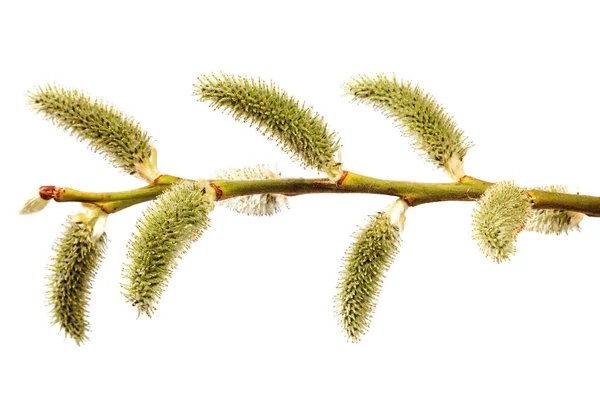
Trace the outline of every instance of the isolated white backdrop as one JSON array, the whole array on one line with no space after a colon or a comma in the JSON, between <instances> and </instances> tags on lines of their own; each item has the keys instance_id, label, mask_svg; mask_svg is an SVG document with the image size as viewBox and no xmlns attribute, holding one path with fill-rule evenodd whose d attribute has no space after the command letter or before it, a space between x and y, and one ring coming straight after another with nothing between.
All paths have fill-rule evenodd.
<instances>
[{"instance_id":1,"label":"isolated white backdrop","mask_svg":"<svg viewBox=\"0 0 600 400\"><path fill-rule=\"evenodd\" d=\"M41 214L26 217L15 215L23 200L40 185L68 186L86 190L123 190L144 184L115 170L98 156L27 108L25 92L48 82L78 88L112 103L134 116L155 140L162 172L201 179L217 169L275 162L287 176L315 176L314 172L302 170L256 131L195 101L191 94L197 76L219 71L269 79L316 109L340 135L347 170L384 178L434 182L447 180L444 174L421 161L390 121L365 106L353 104L342 96L341 85L356 74L383 72L418 83L437 98L475 144L466 158L466 173L491 181L510 179L523 186L558 183L585 194L600 194L598 178L600 63L597 58L600 33L594 2L437 2L224 2L205 4L198 2L22 2L0 5L2 154L2 274L0 280L0 398L203 398L546 399L596 399L600 397L600 270L598 248L600 221L585 219L580 233L557 238L522 232L514 260L499 266L484 258L471 238L470 221L473 203L429 204L409 210L402 248L386 280L372 326L360 345L347 342L334 317L333 299L342 257L358 225L393 199L379 195L315 195L292 198L290 211L265 219L240 216L219 208L212 215L212 226L181 261L153 319L139 318L120 293L120 276L128 239L143 205L110 216L106 230L110 239L107 255L95 281L90 306L91 340L80 348L51 327L44 292L50 249L67 215L78 207L70 204L53 204Z\"/></svg>"}]
</instances>

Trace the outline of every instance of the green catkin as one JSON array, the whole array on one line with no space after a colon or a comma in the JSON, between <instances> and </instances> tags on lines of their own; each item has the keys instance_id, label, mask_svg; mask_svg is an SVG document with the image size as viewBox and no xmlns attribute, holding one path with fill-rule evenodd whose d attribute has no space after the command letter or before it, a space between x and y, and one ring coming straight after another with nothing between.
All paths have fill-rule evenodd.
<instances>
[{"instance_id":1,"label":"green catkin","mask_svg":"<svg viewBox=\"0 0 600 400\"><path fill-rule=\"evenodd\" d=\"M64 234L57 240L54 249L55 254L51 262L47 297L52 308L51 312L53 324L59 325L66 335L74 339L78 345L87 340L88 324L87 319L87 308L93 279L103 258L106 245L106 234L102 233L98 238L94 238L94 229L92 225L81 222L70 220L65 224Z\"/></svg>"},{"instance_id":2,"label":"green catkin","mask_svg":"<svg viewBox=\"0 0 600 400\"><path fill-rule=\"evenodd\" d=\"M345 92L353 97L355 101L367 103L383 113L399 125L404 135L412 139L413 146L429 161L441 168L445 169L454 180L458 180L464 176L463 159L471 145L465 138L462 131L458 129L455 123L429 94L423 92L421 88L408 82L397 81L395 77L390 79L383 75L377 75L373 77L365 76L359 76L344 85Z\"/></svg>"},{"instance_id":3,"label":"green catkin","mask_svg":"<svg viewBox=\"0 0 600 400\"><path fill-rule=\"evenodd\" d=\"M141 166L148 166L152 161L152 147L150 143L150 138L134 120L124 115L114 107L93 99L76 90L65 89L57 86L48 85L39 88L34 92L29 94L29 103L34 110L41 113L59 127L65 130L82 141L86 141L92 150L103 154L113 165L129 174L136 174Z\"/></svg>"},{"instance_id":4,"label":"green catkin","mask_svg":"<svg viewBox=\"0 0 600 400\"><path fill-rule=\"evenodd\" d=\"M579 225L585 214L564 210L533 210L533 215L528 221L525 228L528 231L537 232L547 234L554 234L559 235L563 233L567 234L571 231L580 231ZM559 185L549 185L551 186L536 187L536 189L558 193L568 193L567 188Z\"/></svg>"},{"instance_id":5,"label":"green catkin","mask_svg":"<svg viewBox=\"0 0 600 400\"><path fill-rule=\"evenodd\" d=\"M168 280L176 267L178 258L185 253L191 244L197 240L208 226L210 221L208 215L214 207L213 201L209 198L204 183L184 181L175 185L160 196L146 211L143 216L136 224L138 231L128 243L128 255L129 261L125 267L123 273L125 282L123 286L125 296L130 303L138 309L139 314L144 313L151 317L162 293L168 284Z\"/></svg>"},{"instance_id":6,"label":"green catkin","mask_svg":"<svg viewBox=\"0 0 600 400\"><path fill-rule=\"evenodd\" d=\"M255 126L264 136L275 141L280 147L301 162L303 166L332 174L337 165L336 154L340 147L336 134L330 130L322 117L281 90L272 83L268 83L261 80L250 79L223 74L216 76L200 76L195 86L194 94L198 97L199 101L208 101L214 109L220 109L229 113L237 120L249 122L251 126Z\"/></svg>"},{"instance_id":7,"label":"green catkin","mask_svg":"<svg viewBox=\"0 0 600 400\"><path fill-rule=\"evenodd\" d=\"M405 207L400 212L400 222L391 217L391 213L384 211L370 216L366 225L353 235L355 240L346 253L338 287L339 292L336 298L336 311L342 327L346 333L349 340L355 342L359 341L362 335L368 330L381 288L385 274L394 260L401 242L400 234L403 228Z\"/></svg>"},{"instance_id":8,"label":"green catkin","mask_svg":"<svg viewBox=\"0 0 600 400\"><path fill-rule=\"evenodd\" d=\"M504 181L497 184L486 190L477 203L473 217L473 237L477 242L484 255L498 263L508 260L516 250L515 245L516 237L525 227L528 220L532 214L531 203L525 190L516 186L511 182Z\"/></svg>"}]
</instances>

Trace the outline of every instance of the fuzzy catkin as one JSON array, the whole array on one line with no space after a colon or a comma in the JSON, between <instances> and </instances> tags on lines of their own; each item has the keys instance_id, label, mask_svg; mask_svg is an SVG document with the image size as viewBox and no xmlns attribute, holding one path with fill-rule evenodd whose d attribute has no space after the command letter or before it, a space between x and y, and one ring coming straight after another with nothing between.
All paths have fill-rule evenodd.
<instances>
[{"instance_id":1,"label":"fuzzy catkin","mask_svg":"<svg viewBox=\"0 0 600 400\"><path fill-rule=\"evenodd\" d=\"M579 225L583 218L584 214L572 211L564 210L533 210L532 216L528 221L525 227L526 230L546 234L554 234L559 235L563 233L567 234L571 231L579 231L580 227ZM567 188L559 185L548 185L550 186L537 187L533 189L536 189L558 193L568 193Z\"/></svg>"},{"instance_id":2,"label":"fuzzy catkin","mask_svg":"<svg viewBox=\"0 0 600 400\"><path fill-rule=\"evenodd\" d=\"M336 298L336 310L342 327L351 341L355 342L359 341L362 335L368 330L381 288L385 274L394 260L401 242L400 234L401 228L390 221L390 216L384 211L370 216L366 225L354 234L355 241L347 251L338 287L339 292Z\"/></svg>"},{"instance_id":3,"label":"fuzzy catkin","mask_svg":"<svg viewBox=\"0 0 600 400\"><path fill-rule=\"evenodd\" d=\"M508 259L516 252L515 243L517 235L525 228L527 221L532 215L531 203L524 189L517 187L511 182L503 181L487 189L477 202L473 217L473 237L477 242L484 255L499 263Z\"/></svg>"},{"instance_id":4,"label":"fuzzy catkin","mask_svg":"<svg viewBox=\"0 0 600 400\"><path fill-rule=\"evenodd\" d=\"M35 92L29 94L29 103L34 110L41 113L59 127L66 130L81 141L87 141L91 149L104 155L113 165L129 174L133 174L137 172L136 166L148 163L151 158L152 149L149 136L133 119L124 115L114 107L93 99L76 90L72 90L50 85L38 88Z\"/></svg>"},{"instance_id":5,"label":"fuzzy catkin","mask_svg":"<svg viewBox=\"0 0 600 400\"><path fill-rule=\"evenodd\" d=\"M79 344L87 339L88 324L87 319L87 307L93 278L104 256L106 244L106 234L102 233L97 239L94 238L93 227L83 223L70 220L65 225L64 233L57 241L54 248L55 255L51 261L47 295L51 306L52 323L60 326L62 330Z\"/></svg>"},{"instance_id":6,"label":"fuzzy catkin","mask_svg":"<svg viewBox=\"0 0 600 400\"><path fill-rule=\"evenodd\" d=\"M397 123L405 135L412 139L413 145L429 161L446 170L453 179L457 180L464 176L463 165L463 159L471 145L464 137L463 133L435 100L420 88L408 82L398 82L395 77L391 79L383 75L377 75L373 77L359 76L344 85L345 92L353 97L355 101L362 102L369 104Z\"/></svg>"},{"instance_id":7,"label":"fuzzy catkin","mask_svg":"<svg viewBox=\"0 0 600 400\"><path fill-rule=\"evenodd\" d=\"M126 299L142 313L152 316L161 295L168 283L168 279L176 268L178 258L185 253L191 244L197 240L209 225L209 212L214 208L214 204L206 198L205 190L199 182L190 182L184 181L174 185L159 197L145 212L143 216L136 224L138 231L128 243L128 255L129 261L123 271L124 281L123 288Z\"/></svg>"},{"instance_id":8,"label":"fuzzy catkin","mask_svg":"<svg viewBox=\"0 0 600 400\"><path fill-rule=\"evenodd\" d=\"M236 212L253 216L270 216L279 212L284 208L289 208L289 203L286 195L273 193L255 195L241 196L221 201L219 203L228 208ZM213 176L215 179L234 180L260 180L278 178L280 174L274 166L261 164L251 167L230 169L217 171Z\"/></svg>"},{"instance_id":9,"label":"fuzzy catkin","mask_svg":"<svg viewBox=\"0 0 600 400\"><path fill-rule=\"evenodd\" d=\"M340 146L335 133L330 131L322 117L310 108L302 104L273 84L258 80L223 74L216 76L200 76L195 86L194 94L198 97L199 101L208 101L214 109L221 109L229 113L237 120L249 122L251 126L255 126L264 136L275 141L283 150L289 153L306 167L315 168L321 171L326 171L336 164L335 156Z\"/></svg>"}]
</instances>

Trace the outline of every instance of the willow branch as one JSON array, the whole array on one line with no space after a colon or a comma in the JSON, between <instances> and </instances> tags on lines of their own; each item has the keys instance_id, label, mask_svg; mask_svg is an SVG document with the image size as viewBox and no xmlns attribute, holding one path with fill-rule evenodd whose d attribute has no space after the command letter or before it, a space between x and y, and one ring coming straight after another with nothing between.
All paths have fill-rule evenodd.
<instances>
[{"instance_id":1,"label":"willow branch","mask_svg":"<svg viewBox=\"0 0 600 400\"><path fill-rule=\"evenodd\" d=\"M213 180L209 182L217 193L217 200L223 200L239 196L270 193L278 193L288 195L296 195L326 193L355 193L388 195L402 198L410 207L428 203L446 201L476 201L493 183L466 176L458 182L446 183L425 183L379 179L345 171L341 179L336 182L328 178L307 179L303 178L293 178L254 180ZM161 175L155 182L147 186L133 190L116 192L84 192L69 188L60 188L53 186L41 186L40 197L47 199L53 199L58 202L78 202L95 204L108 213L114 213L130 206L155 199L173 184L183 179L168 175ZM534 209L554 209L578 212L594 217L600 216L600 197L584 195L559 193L533 189L527 191Z\"/></svg>"}]
</instances>

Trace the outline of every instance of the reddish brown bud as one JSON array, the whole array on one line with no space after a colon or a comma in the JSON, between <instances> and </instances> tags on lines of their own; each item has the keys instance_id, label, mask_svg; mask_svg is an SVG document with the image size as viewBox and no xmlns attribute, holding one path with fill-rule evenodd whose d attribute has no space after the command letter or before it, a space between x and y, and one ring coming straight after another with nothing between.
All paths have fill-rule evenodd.
<instances>
[{"instance_id":1,"label":"reddish brown bud","mask_svg":"<svg viewBox=\"0 0 600 400\"><path fill-rule=\"evenodd\" d=\"M64 191L64 188L53 186L41 186L39 189L39 196L44 200L49 200L53 199L56 201L60 201L61 198Z\"/></svg>"},{"instance_id":2,"label":"reddish brown bud","mask_svg":"<svg viewBox=\"0 0 600 400\"><path fill-rule=\"evenodd\" d=\"M41 186L39 189L39 195L42 199L46 200L55 199L57 188L54 186Z\"/></svg>"}]
</instances>

